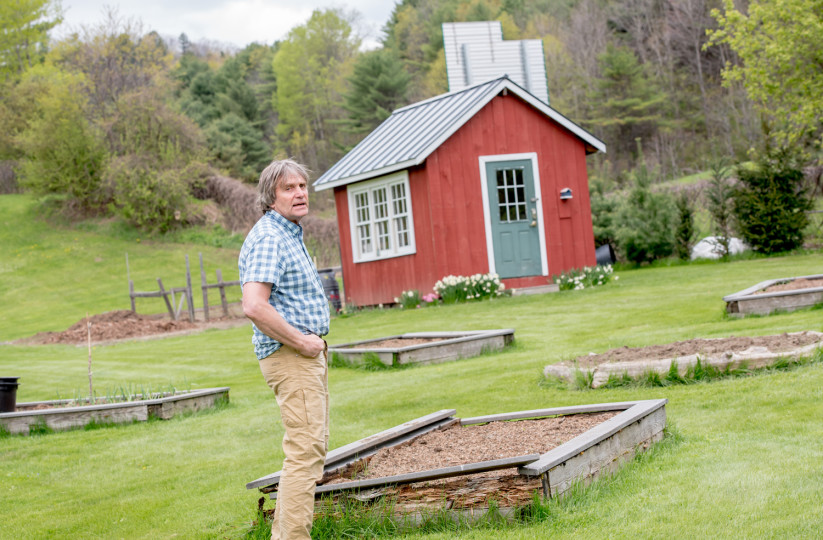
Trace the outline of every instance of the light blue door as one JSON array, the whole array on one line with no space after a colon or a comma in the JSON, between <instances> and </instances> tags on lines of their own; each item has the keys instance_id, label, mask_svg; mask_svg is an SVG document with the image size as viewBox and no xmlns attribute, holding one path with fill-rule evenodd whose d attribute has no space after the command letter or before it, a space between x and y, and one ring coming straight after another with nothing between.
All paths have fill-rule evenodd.
<instances>
[{"instance_id":1,"label":"light blue door","mask_svg":"<svg viewBox=\"0 0 823 540\"><path fill-rule=\"evenodd\" d=\"M540 275L542 267L540 256L540 241L538 228L535 189L531 160L511 160L513 161L486 162L486 173L490 218L494 252L495 270L500 277L507 278Z\"/></svg>"}]
</instances>

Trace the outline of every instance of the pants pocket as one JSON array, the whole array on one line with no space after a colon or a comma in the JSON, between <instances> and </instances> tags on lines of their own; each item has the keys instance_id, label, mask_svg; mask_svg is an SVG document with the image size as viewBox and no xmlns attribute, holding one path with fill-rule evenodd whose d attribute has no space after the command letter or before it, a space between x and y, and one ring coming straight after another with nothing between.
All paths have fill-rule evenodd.
<instances>
[{"instance_id":1,"label":"pants pocket","mask_svg":"<svg viewBox=\"0 0 823 540\"><path fill-rule=\"evenodd\" d=\"M304 390L298 389L290 393L283 396L279 403L283 424L288 427L298 427L307 425L308 421L306 399Z\"/></svg>"},{"instance_id":2,"label":"pants pocket","mask_svg":"<svg viewBox=\"0 0 823 540\"><path fill-rule=\"evenodd\" d=\"M316 424L319 429L325 429L326 403L325 393L319 390L311 389L304 392L304 401L306 409L306 413L307 421L311 424Z\"/></svg>"}]
</instances>

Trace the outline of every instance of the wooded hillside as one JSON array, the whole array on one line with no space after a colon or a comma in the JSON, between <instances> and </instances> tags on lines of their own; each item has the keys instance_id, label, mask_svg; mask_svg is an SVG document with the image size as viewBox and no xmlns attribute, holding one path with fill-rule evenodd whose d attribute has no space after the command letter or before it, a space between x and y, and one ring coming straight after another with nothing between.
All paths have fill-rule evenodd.
<instances>
[{"instance_id":1,"label":"wooded hillside","mask_svg":"<svg viewBox=\"0 0 823 540\"><path fill-rule=\"evenodd\" d=\"M0 71L3 85L0 101L0 191L27 189L52 197L54 203L84 214L115 213L139 227L162 231L187 223L206 223L220 215L213 194L216 175L254 183L260 170L275 156L290 156L306 163L317 177L398 107L448 91L441 22L499 20L506 39L539 39L543 41L551 106L605 141L609 153L589 158L590 177L605 193L632 183L640 166L653 173L652 183L710 167L721 158L731 163L747 160L772 148L789 149L800 166L818 162L820 155L823 72L818 36L823 35L823 1L793 0L779 3L739 0L400 0L385 25L380 49L362 51L356 13L337 8L318 10L280 41L229 51L180 36L166 37L113 14L60 41L50 41L48 31L61 19L56 1L29 0L0 7ZM316 194L313 207L322 218L334 214L329 193Z\"/></svg>"}]
</instances>

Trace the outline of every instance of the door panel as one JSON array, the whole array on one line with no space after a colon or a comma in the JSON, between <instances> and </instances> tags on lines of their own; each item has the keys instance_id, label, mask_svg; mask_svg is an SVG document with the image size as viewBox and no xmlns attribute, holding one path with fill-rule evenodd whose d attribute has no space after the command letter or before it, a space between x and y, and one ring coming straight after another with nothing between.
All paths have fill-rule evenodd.
<instances>
[{"instance_id":1,"label":"door panel","mask_svg":"<svg viewBox=\"0 0 823 540\"><path fill-rule=\"evenodd\" d=\"M536 200L531 160L512 160L486 163L486 175L490 216L496 272L504 278L541 275L540 241L536 215Z\"/></svg>"}]
</instances>

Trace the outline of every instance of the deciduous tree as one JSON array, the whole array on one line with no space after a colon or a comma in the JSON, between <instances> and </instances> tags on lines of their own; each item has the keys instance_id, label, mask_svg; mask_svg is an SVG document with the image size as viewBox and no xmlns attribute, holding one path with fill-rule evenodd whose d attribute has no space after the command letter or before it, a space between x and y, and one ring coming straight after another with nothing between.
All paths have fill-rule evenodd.
<instances>
[{"instance_id":1,"label":"deciduous tree","mask_svg":"<svg viewBox=\"0 0 823 540\"><path fill-rule=\"evenodd\" d=\"M300 155L313 170L326 170L342 153L336 143L345 145L345 140L340 131L340 123L345 113L342 107L342 92L346 86L346 79L352 72L354 59L360 45L360 39L354 32L345 13L338 9L315 10L307 23L291 30L286 40L281 43L273 61L273 68L278 82L274 100L279 119L276 131L280 151L290 155Z\"/></svg>"},{"instance_id":2,"label":"deciduous tree","mask_svg":"<svg viewBox=\"0 0 823 540\"><path fill-rule=\"evenodd\" d=\"M63 20L58 0L5 0L0 5L0 72L6 79L17 78L28 68L40 62L46 53L48 41L48 31Z\"/></svg>"},{"instance_id":3,"label":"deciduous tree","mask_svg":"<svg viewBox=\"0 0 823 540\"><path fill-rule=\"evenodd\" d=\"M728 63L723 73L727 85L742 80L751 99L757 104L762 115L772 122L771 132L779 146L795 145L813 141L819 148L823 143L823 50L820 43L823 32L823 3L819 0L751 0L747 12L737 8L733 0L724 0L723 9L712 12L720 27L711 33L712 43L728 43L741 59L740 63Z\"/></svg>"}]
</instances>

